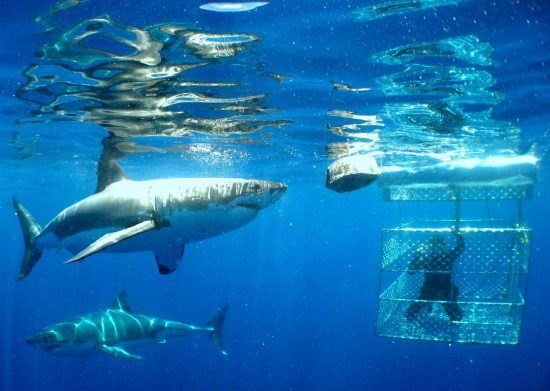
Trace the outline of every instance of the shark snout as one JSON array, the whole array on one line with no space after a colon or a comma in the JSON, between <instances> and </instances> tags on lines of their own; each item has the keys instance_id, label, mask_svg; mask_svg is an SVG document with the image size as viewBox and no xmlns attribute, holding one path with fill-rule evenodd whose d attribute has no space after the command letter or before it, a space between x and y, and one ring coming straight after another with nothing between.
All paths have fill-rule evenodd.
<instances>
[{"instance_id":1,"label":"shark snout","mask_svg":"<svg viewBox=\"0 0 550 391\"><path fill-rule=\"evenodd\" d=\"M279 182L261 181L252 185L257 189L258 193L263 194L267 193L271 195L280 197L287 189L287 185L283 183Z\"/></svg>"},{"instance_id":2,"label":"shark snout","mask_svg":"<svg viewBox=\"0 0 550 391\"><path fill-rule=\"evenodd\" d=\"M243 189L243 193L237 198L237 205L258 210L266 208L274 203L283 195L287 188L286 184L278 182L260 181L250 181Z\"/></svg>"},{"instance_id":3,"label":"shark snout","mask_svg":"<svg viewBox=\"0 0 550 391\"><path fill-rule=\"evenodd\" d=\"M57 338L55 334L51 332L41 332L27 339L27 344L50 351L57 347L62 343Z\"/></svg>"},{"instance_id":4,"label":"shark snout","mask_svg":"<svg viewBox=\"0 0 550 391\"><path fill-rule=\"evenodd\" d=\"M38 335L36 335L31 337L26 340L26 343L32 345L36 345L42 342L43 340L41 337L40 339Z\"/></svg>"},{"instance_id":5,"label":"shark snout","mask_svg":"<svg viewBox=\"0 0 550 391\"><path fill-rule=\"evenodd\" d=\"M271 195L275 195L280 197L287 189L287 185L283 183L277 182L268 182L269 184L269 192Z\"/></svg>"}]
</instances>

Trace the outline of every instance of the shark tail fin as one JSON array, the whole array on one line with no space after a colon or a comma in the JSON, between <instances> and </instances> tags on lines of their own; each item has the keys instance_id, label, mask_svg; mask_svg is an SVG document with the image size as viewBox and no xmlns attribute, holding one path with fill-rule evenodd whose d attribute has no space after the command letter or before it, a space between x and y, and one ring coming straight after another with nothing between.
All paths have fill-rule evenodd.
<instances>
[{"instance_id":1,"label":"shark tail fin","mask_svg":"<svg viewBox=\"0 0 550 391\"><path fill-rule=\"evenodd\" d=\"M210 339L223 356L227 355L227 352L223 349L222 331L223 325L229 306L228 304L225 304L210 320L206 325L213 328L208 335Z\"/></svg>"},{"instance_id":2,"label":"shark tail fin","mask_svg":"<svg viewBox=\"0 0 550 391\"><path fill-rule=\"evenodd\" d=\"M13 200L13 204L20 224L24 239L25 247L23 259L16 279L20 280L27 276L32 270L41 257L42 253L42 249L34 243L34 240L42 231L41 227L19 201L14 196Z\"/></svg>"}]
</instances>

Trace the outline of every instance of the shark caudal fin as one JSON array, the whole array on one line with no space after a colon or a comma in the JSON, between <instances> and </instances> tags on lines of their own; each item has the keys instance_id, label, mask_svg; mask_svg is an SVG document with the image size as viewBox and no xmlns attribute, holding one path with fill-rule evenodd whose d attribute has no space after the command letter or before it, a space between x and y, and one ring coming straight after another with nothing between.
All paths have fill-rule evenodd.
<instances>
[{"instance_id":1,"label":"shark caudal fin","mask_svg":"<svg viewBox=\"0 0 550 391\"><path fill-rule=\"evenodd\" d=\"M222 330L223 324L226 316L229 305L225 304L218 312L217 314L213 316L207 324L207 326L212 327L212 331L210 331L208 335L210 339L223 356L227 355L227 352L223 349Z\"/></svg>"},{"instance_id":2,"label":"shark caudal fin","mask_svg":"<svg viewBox=\"0 0 550 391\"><path fill-rule=\"evenodd\" d=\"M21 280L28 275L39 260L42 254L42 249L37 246L34 242L34 239L42 232L41 228L37 222L15 197L13 199L13 203L23 234L25 245L24 255L20 267L19 272L16 278L17 280Z\"/></svg>"}]
</instances>

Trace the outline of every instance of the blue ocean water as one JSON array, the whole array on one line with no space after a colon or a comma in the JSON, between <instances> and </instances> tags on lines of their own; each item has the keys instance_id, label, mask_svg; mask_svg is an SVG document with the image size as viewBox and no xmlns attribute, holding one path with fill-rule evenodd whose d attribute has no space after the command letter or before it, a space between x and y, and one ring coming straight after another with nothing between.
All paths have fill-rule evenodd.
<instances>
[{"instance_id":1,"label":"blue ocean water","mask_svg":"<svg viewBox=\"0 0 550 391\"><path fill-rule=\"evenodd\" d=\"M550 387L548 254L546 222L550 219L548 187L548 141L550 5L540 1L428 1L392 2L393 7L373 8L377 1L275 1L248 12L224 13L200 10L201 1L92 1L48 3L35 1L2 2L0 17L4 31L0 38L1 144L0 210L4 259L1 263L0 390L212 389L327 390L335 389L384 390L545 390ZM448 202L386 202L377 184L343 195L325 188L325 172L331 161L355 153L374 155L383 167L411 167L420 171L437 164L471 157L536 155L538 172L532 198L523 202L522 221L532 228L530 268L519 344L507 346L385 338L375 335L380 288L381 230L399 224L404 213L427 219L450 217ZM64 265L68 251L48 251L29 277L15 282L24 244L11 199L15 195L43 226L62 209L95 192L99 159L109 132L120 142L110 153L132 180L174 177L241 177L280 181L289 185L286 194L247 226L188 246L179 269L166 277L158 273L152 253L98 254L76 265ZM228 357L221 356L204 335L128 349L145 358L135 362L98 354L85 358L56 356L28 345L25 340L49 324L77 315L104 309L124 289L135 312L202 325L226 302L230 305L223 332ZM493 213L514 213L515 204L493 200ZM135 32L148 32L153 39L137 43L140 58L124 59L135 54ZM80 44L72 41L78 34L104 30ZM151 42L162 43L162 49L146 49ZM167 67L186 64L189 71Z\"/></svg>"}]
</instances>

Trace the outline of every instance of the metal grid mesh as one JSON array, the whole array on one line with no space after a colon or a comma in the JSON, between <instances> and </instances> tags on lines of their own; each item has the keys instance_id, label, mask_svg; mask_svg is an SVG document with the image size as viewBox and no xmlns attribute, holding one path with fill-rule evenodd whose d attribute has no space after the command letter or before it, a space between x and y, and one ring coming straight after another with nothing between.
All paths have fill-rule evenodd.
<instances>
[{"instance_id":1,"label":"metal grid mesh","mask_svg":"<svg viewBox=\"0 0 550 391\"><path fill-rule=\"evenodd\" d=\"M477 185L455 185L451 187L447 184L443 184L403 185L403 184L383 186L383 199L386 201L438 201L455 200L458 188L460 191L460 200L500 200L523 199L531 198L532 194L532 183L525 184L511 185L506 186L481 184Z\"/></svg>"},{"instance_id":2,"label":"metal grid mesh","mask_svg":"<svg viewBox=\"0 0 550 391\"><path fill-rule=\"evenodd\" d=\"M416 300L415 292L419 292L422 279L403 274L380 297L378 310L377 333L382 336L398 338L497 344L514 344L518 343L524 301L521 294L516 290L514 300L507 301L502 296L510 296L501 289L500 294L492 297L474 299L478 295L474 290L461 292L458 301L454 302L438 300ZM451 321L444 306L449 304L458 305L463 315L460 320ZM418 303L422 303L422 309L417 316L412 319L407 318L409 309ZM457 285L461 287L461 281L455 281ZM486 291L485 296L493 294Z\"/></svg>"},{"instance_id":3,"label":"metal grid mesh","mask_svg":"<svg viewBox=\"0 0 550 391\"><path fill-rule=\"evenodd\" d=\"M447 222L413 223L396 228L383 230L381 277L382 282L391 281L389 287L380 295L378 313L377 331L379 335L402 338L500 344L514 344L518 342L523 306L523 297L521 293L528 267L530 230L522 226L506 226L493 221L479 222L464 222L459 235L452 233Z\"/></svg>"},{"instance_id":4,"label":"metal grid mesh","mask_svg":"<svg viewBox=\"0 0 550 391\"><path fill-rule=\"evenodd\" d=\"M479 273L494 274L527 273L529 257L530 229L523 226L507 227L494 221L489 223L490 226L480 226L480 222L465 222L459 231L464 241L464 249L452 266L455 273ZM457 236L448 228L438 227L428 227L413 224L405 226L382 230L382 271L446 271L451 261L446 255L451 252L458 244ZM440 240L444 243L440 246L432 246L430 242Z\"/></svg>"}]
</instances>

